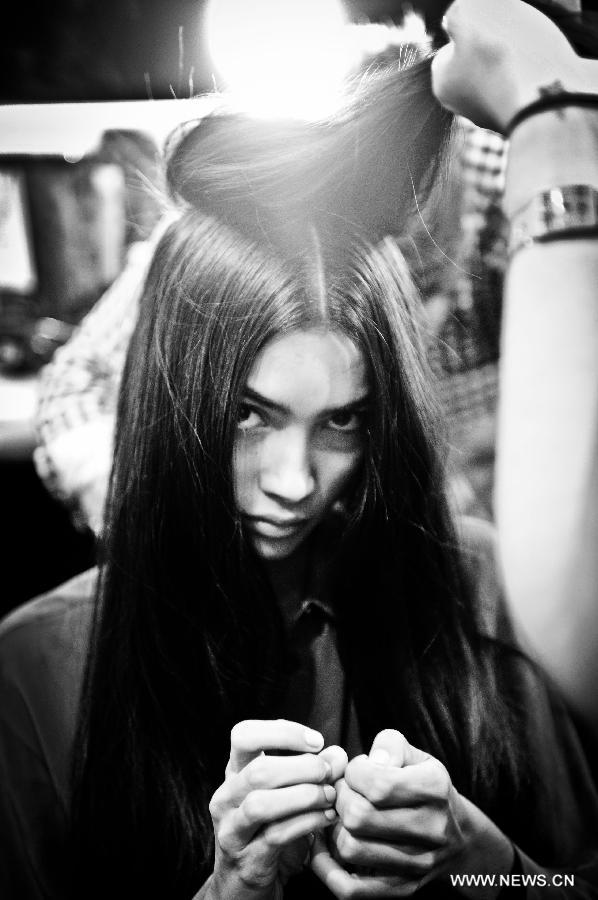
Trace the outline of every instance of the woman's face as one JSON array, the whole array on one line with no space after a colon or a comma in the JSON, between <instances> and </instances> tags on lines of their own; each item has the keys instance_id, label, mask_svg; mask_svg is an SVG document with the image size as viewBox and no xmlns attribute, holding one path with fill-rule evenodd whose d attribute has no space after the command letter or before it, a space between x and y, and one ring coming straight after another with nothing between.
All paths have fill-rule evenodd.
<instances>
[{"instance_id":1,"label":"woman's face","mask_svg":"<svg viewBox=\"0 0 598 900\"><path fill-rule=\"evenodd\" d=\"M259 556L266 560L283 560L296 550L342 495L359 465L363 453L365 412L368 399L367 371L361 351L342 333L318 329L291 332L269 342L257 357L248 377L240 409L233 461L235 497L245 532Z\"/></svg>"}]
</instances>

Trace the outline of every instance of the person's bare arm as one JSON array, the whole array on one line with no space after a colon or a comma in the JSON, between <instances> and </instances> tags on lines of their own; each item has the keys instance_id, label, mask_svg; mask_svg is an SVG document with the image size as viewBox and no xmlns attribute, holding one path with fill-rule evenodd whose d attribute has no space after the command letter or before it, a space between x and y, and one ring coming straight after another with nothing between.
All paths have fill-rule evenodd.
<instances>
[{"instance_id":1,"label":"person's bare arm","mask_svg":"<svg viewBox=\"0 0 598 900\"><path fill-rule=\"evenodd\" d=\"M514 255L506 282L502 352L496 481L496 506L501 551L508 597L526 638L550 673L555 677L573 704L598 728L598 702L595 689L598 678L598 414L598 246L595 239L537 244ZM513 135L505 201L507 210L518 209L524 196L550 185L592 183L598 190L598 108L591 112L566 110L567 131L555 114L546 114L522 123Z\"/></svg>"},{"instance_id":2,"label":"person's bare arm","mask_svg":"<svg viewBox=\"0 0 598 900\"><path fill-rule=\"evenodd\" d=\"M595 689L598 673L598 460L598 245L595 238L562 240L525 247L514 254L506 278L495 496L501 555L509 602L528 646L560 685L573 705L598 729L598 704ZM481 124L503 131L515 113L547 91L598 92L598 62L579 59L556 26L522 0L458 0L448 10L446 24L451 43L438 54L433 66L435 91L445 105ZM566 185L583 184L598 188L598 105L595 109L572 107L541 113L518 124L511 137L504 209L510 218L539 192Z\"/></svg>"}]
</instances>

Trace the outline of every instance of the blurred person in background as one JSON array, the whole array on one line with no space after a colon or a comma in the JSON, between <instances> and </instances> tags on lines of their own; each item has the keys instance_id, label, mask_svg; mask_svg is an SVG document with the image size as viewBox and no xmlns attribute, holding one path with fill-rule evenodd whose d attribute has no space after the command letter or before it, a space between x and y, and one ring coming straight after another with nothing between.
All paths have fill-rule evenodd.
<instances>
[{"instance_id":1,"label":"blurred person in background","mask_svg":"<svg viewBox=\"0 0 598 900\"><path fill-rule=\"evenodd\" d=\"M410 211L412 177L419 197L429 188L445 125L430 99L427 66L385 75L335 129L298 126L290 133L231 118L188 133L170 156L170 186L181 210L156 247L124 373L99 590L92 573L18 611L2 627L0 656L3 672L1 757L8 874L24 896L63 895L73 875L77 894L269 899L282 896L440 896L477 890L449 881L458 873L537 874L549 879L553 868L582 866L567 896L593 896L597 799L573 728L539 670L517 648L502 605L487 527L453 521L412 284L387 224ZM582 91L595 102L595 64L585 65L551 23L519 0L504 1L508 33L489 2L458 0L446 20L451 44L434 62L434 89L447 107L502 130L518 116L507 175L506 208L517 216L529 201L530 175L526 133L532 122L545 139L533 149L534 172L592 185L596 178L595 109L568 99L566 91ZM570 223L566 235L551 231L550 241L515 241L506 295L507 307L542 302L551 322L562 319L559 274L566 270L570 319L575 323L588 305L596 271L595 236ZM563 79L555 108L529 113L549 70ZM567 583L568 592L582 596L590 563ZM587 390L573 410L585 439ZM521 410L503 412L506 439ZM588 555L597 524L590 522L581 548ZM568 140L576 142L577 154L559 161ZM565 350L559 360L575 374L577 363ZM513 377L520 359L508 355L505 370ZM362 159L364 179L355 178L355 159Z\"/></svg>"}]
</instances>

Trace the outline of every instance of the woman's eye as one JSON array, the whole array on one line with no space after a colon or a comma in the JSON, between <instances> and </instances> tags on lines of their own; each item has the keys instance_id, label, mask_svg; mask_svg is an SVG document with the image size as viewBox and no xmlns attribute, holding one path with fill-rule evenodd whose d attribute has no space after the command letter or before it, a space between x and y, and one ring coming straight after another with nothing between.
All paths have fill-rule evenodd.
<instances>
[{"instance_id":1,"label":"woman's eye","mask_svg":"<svg viewBox=\"0 0 598 900\"><path fill-rule=\"evenodd\" d=\"M340 411L333 414L328 420L327 425L334 430L339 431L353 432L361 429L363 422L363 415L353 411Z\"/></svg>"},{"instance_id":2,"label":"woman's eye","mask_svg":"<svg viewBox=\"0 0 598 900\"><path fill-rule=\"evenodd\" d=\"M261 414L253 407L245 403L241 403L239 407L237 422L238 427L244 430L248 430L264 424L264 420Z\"/></svg>"}]
</instances>

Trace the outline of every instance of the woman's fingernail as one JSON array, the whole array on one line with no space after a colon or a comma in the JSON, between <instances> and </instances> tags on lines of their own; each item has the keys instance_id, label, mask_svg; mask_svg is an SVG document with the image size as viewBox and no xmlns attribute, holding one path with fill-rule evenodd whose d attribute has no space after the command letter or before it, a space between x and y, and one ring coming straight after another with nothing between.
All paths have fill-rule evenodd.
<instances>
[{"instance_id":1,"label":"woman's fingernail","mask_svg":"<svg viewBox=\"0 0 598 900\"><path fill-rule=\"evenodd\" d=\"M307 745L315 749L319 749L323 745L324 741L323 736L318 732L314 730L310 729L305 729L304 733L304 737Z\"/></svg>"},{"instance_id":2,"label":"woman's fingernail","mask_svg":"<svg viewBox=\"0 0 598 900\"><path fill-rule=\"evenodd\" d=\"M332 776L332 769L331 765L327 762L326 761L324 762L325 768L325 773L322 780L327 781L325 780L329 780Z\"/></svg>"},{"instance_id":3,"label":"woman's fingernail","mask_svg":"<svg viewBox=\"0 0 598 900\"><path fill-rule=\"evenodd\" d=\"M336 797L336 791L334 787L330 785L325 785L323 789L325 797L326 797L327 801L332 802Z\"/></svg>"},{"instance_id":4,"label":"woman's fingernail","mask_svg":"<svg viewBox=\"0 0 598 900\"><path fill-rule=\"evenodd\" d=\"M379 748L372 751L370 755L370 761L375 764L381 766L388 765L390 758L388 751Z\"/></svg>"},{"instance_id":5,"label":"woman's fingernail","mask_svg":"<svg viewBox=\"0 0 598 900\"><path fill-rule=\"evenodd\" d=\"M328 820L332 821L336 819L337 818L337 814L336 809L332 808L324 811L324 815Z\"/></svg>"}]
</instances>

